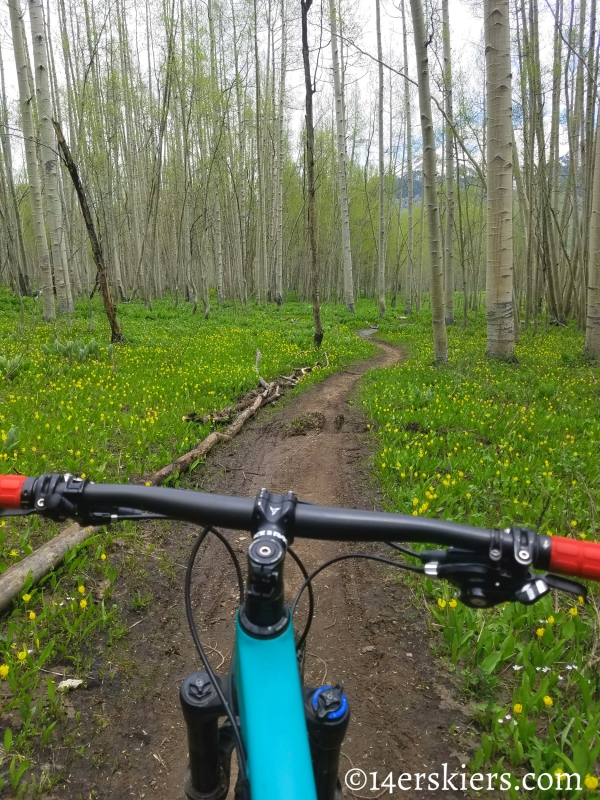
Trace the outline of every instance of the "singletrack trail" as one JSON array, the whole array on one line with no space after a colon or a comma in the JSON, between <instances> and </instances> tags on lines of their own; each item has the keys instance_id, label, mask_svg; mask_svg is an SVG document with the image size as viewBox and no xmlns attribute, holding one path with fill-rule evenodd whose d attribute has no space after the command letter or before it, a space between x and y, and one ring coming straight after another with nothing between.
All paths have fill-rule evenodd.
<instances>
[{"instance_id":1,"label":"singletrack trail","mask_svg":"<svg viewBox=\"0 0 600 800\"><path fill-rule=\"evenodd\" d=\"M341 682L350 701L352 716L340 764L341 778L351 766L378 773L379 784L391 770L396 781L401 773L442 773L445 761L449 772L459 771L469 754L467 745L453 743L447 733L454 724L465 743L465 704L454 697L447 678L435 664L422 605L391 569L368 561L350 559L332 566L314 580L316 612L308 642L305 677L307 685ZM114 663L108 665L113 679L90 681L88 690L72 696L73 707L83 714L79 743L85 744L84 755L70 762L68 777L46 799L55 798L156 798L167 800L183 798L182 783L187 761L186 733L179 706L178 689L187 674L201 667L189 633L183 601L184 566L197 531L193 526L169 523L169 528L151 523L144 538L156 545L152 555L124 576L119 594L152 590L154 599L148 608L127 618L131 629ZM374 357L335 374L277 408L273 407L210 456L206 466L186 479L185 487L251 496L264 486L273 491L293 490L299 498L324 505L372 508L378 503L370 481L370 450L364 417L351 398L361 375L371 368L390 366L403 358L400 349L376 341L381 351ZM238 601L233 568L222 545L213 540L201 549L195 573L193 596L199 630L215 667L227 668L233 640L233 612ZM384 547L297 540L293 547L310 571L328 558L349 550L384 552ZM229 537L244 569L249 534L230 531ZM298 568L288 559L286 580L292 597L301 580ZM354 795L345 787L344 798L389 796L388 790L370 791L371 777L366 787ZM394 791L406 798L433 797L424 781L424 791ZM452 798L465 795L448 789L441 796ZM256 687L268 697L268 680ZM303 622L306 606L300 606L298 629Z\"/></svg>"}]
</instances>

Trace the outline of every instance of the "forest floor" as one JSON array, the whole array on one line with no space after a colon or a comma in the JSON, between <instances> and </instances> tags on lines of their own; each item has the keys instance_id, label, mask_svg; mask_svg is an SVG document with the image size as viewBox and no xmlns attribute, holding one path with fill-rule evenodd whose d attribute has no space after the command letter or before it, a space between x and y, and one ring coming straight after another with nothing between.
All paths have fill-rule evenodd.
<instances>
[{"instance_id":1,"label":"forest floor","mask_svg":"<svg viewBox=\"0 0 600 800\"><path fill-rule=\"evenodd\" d=\"M187 762L186 734L177 694L184 678L200 666L188 628L183 601L183 569L198 529L182 524L147 523L142 538L148 547L140 549L123 539L119 581L114 588L114 600L137 598L122 615L130 633L112 650L105 680L88 679L86 688L72 693L66 701L68 716L79 719L75 743L81 755L66 763L65 777L45 799L86 800L93 798L183 798L182 784ZM316 615L309 640L306 670L306 683L342 682L351 704L352 719L343 750L340 774L355 765L369 772L378 771L380 782L388 772L441 772L444 762L456 770L471 758L465 704L458 701L432 653L425 606L417 604L412 590L390 569L369 562L349 560L335 565L315 581ZM380 351L372 360L360 362L270 409L247 426L237 438L216 450L207 463L180 485L216 492L254 496L263 485L274 491L294 490L300 498L325 505L373 508L379 504L371 476L371 447L363 414L354 393L360 377L370 369L392 365L402 359L401 349L379 342ZM201 551L194 581L194 600L200 633L221 672L225 670L231 654L236 596L233 570L221 545L214 541ZM349 547L336 543L297 541L295 548L309 570ZM242 563L249 539L246 533L230 532L229 539ZM289 586L298 586L300 573L292 563L287 572ZM366 789L353 795L345 788L343 797L380 796ZM405 797L421 796L416 792L404 792Z\"/></svg>"}]
</instances>

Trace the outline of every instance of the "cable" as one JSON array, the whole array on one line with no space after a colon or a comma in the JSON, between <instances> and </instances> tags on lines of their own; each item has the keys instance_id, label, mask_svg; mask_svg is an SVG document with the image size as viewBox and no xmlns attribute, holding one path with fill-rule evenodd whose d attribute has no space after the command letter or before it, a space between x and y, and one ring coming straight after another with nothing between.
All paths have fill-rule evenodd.
<instances>
[{"instance_id":1,"label":"cable","mask_svg":"<svg viewBox=\"0 0 600 800\"><path fill-rule=\"evenodd\" d=\"M194 643L215 690L225 710L227 716L231 724L238 756L238 765L243 796L249 799L249 785L246 767L246 753L237 722L234 714L209 663L203 647L200 641L193 616L191 601L191 580L193 569L198 551L207 534L212 533L224 544L235 564L240 592L240 605L243 601L243 593L244 585L240 566L232 547L223 535L214 528L207 526L198 537L190 555L186 572L184 593L187 618Z\"/></svg>"},{"instance_id":2,"label":"cable","mask_svg":"<svg viewBox=\"0 0 600 800\"><path fill-rule=\"evenodd\" d=\"M319 567L304 581L297 594L292 605L292 614L294 613L296 606L303 591L318 574L325 569L335 563L350 558L362 558L376 561L418 573L424 574L424 568L402 563L397 561L380 556L362 553L351 553L338 556L326 562ZM298 646L303 643L299 642Z\"/></svg>"},{"instance_id":3,"label":"cable","mask_svg":"<svg viewBox=\"0 0 600 800\"><path fill-rule=\"evenodd\" d=\"M414 558L420 558L419 554L415 551L398 544L394 542L384 542L386 544L399 552Z\"/></svg>"},{"instance_id":4,"label":"cable","mask_svg":"<svg viewBox=\"0 0 600 800\"><path fill-rule=\"evenodd\" d=\"M312 586L309 580L308 586L309 600L308 618L303 632L296 645L296 652L300 650L308 635L311 627L314 613L314 594ZM303 563L290 546L287 550L299 567L304 578L308 580L309 576L308 573Z\"/></svg>"}]
</instances>

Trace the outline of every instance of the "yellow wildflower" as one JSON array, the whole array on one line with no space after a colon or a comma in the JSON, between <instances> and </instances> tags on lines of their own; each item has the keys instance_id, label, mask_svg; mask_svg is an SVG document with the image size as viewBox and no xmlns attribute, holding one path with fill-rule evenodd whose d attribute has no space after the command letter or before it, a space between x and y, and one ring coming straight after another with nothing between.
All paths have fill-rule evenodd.
<instances>
[{"instance_id":1,"label":"yellow wildflower","mask_svg":"<svg viewBox=\"0 0 600 800\"><path fill-rule=\"evenodd\" d=\"M22 596L23 601L26 603L31 599L31 594L30 594L27 593Z\"/></svg>"},{"instance_id":2,"label":"yellow wildflower","mask_svg":"<svg viewBox=\"0 0 600 800\"><path fill-rule=\"evenodd\" d=\"M33 621L36 617L36 613L34 611L30 611L29 614L29 619Z\"/></svg>"},{"instance_id":3,"label":"yellow wildflower","mask_svg":"<svg viewBox=\"0 0 600 800\"><path fill-rule=\"evenodd\" d=\"M578 609L575 607L571 607L573 608L569 609L569 614L573 616L577 616L578 614Z\"/></svg>"},{"instance_id":4,"label":"yellow wildflower","mask_svg":"<svg viewBox=\"0 0 600 800\"><path fill-rule=\"evenodd\" d=\"M84 599L82 599L79 604L82 609L85 610L87 606L87 601Z\"/></svg>"},{"instance_id":5,"label":"yellow wildflower","mask_svg":"<svg viewBox=\"0 0 600 800\"><path fill-rule=\"evenodd\" d=\"M589 789L593 790L598 788L599 784L599 779L595 776L588 774L584 781L585 786Z\"/></svg>"},{"instance_id":6,"label":"yellow wildflower","mask_svg":"<svg viewBox=\"0 0 600 800\"><path fill-rule=\"evenodd\" d=\"M450 608L456 608L458 604L456 598L455 600L454 598L450 600L448 604Z\"/></svg>"},{"instance_id":7,"label":"yellow wildflower","mask_svg":"<svg viewBox=\"0 0 600 800\"><path fill-rule=\"evenodd\" d=\"M83 585L79 585L78 588L78 592L81 594L85 594L85 586Z\"/></svg>"},{"instance_id":8,"label":"yellow wildflower","mask_svg":"<svg viewBox=\"0 0 600 800\"><path fill-rule=\"evenodd\" d=\"M545 632L545 628L541 627L536 630L536 635L541 638L542 637L543 637Z\"/></svg>"},{"instance_id":9,"label":"yellow wildflower","mask_svg":"<svg viewBox=\"0 0 600 800\"><path fill-rule=\"evenodd\" d=\"M25 646L23 650L18 652L17 656L20 661L24 661L26 659L27 655L27 651Z\"/></svg>"},{"instance_id":10,"label":"yellow wildflower","mask_svg":"<svg viewBox=\"0 0 600 800\"><path fill-rule=\"evenodd\" d=\"M517 703L513 706L513 710L515 714L521 714L523 710L523 707L521 703Z\"/></svg>"},{"instance_id":11,"label":"yellow wildflower","mask_svg":"<svg viewBox=\"0 0 600 800\"><path fill-rule=\"evenodd\" d=\"M5 679L7 676L9 672L9 666L5 663L1 665L0 666L0 678Z\"/></svg>"},{"instance_id":12,"label":"yellow wildflower","mask_svg":"<svg viewBox=\"0 0 600 800\"><path fill-rule=\"evenodd\" d=\"M543 701L546 707L550 708L553 704L553 698L547 695L543 697Z\"/></svg>"},{"instance_id":13,"label":"yellow wildflower","mask_svg":"<svg viewBox=\"0 0 600 800\"><path fill-rule=\"evenodd\" d=\"M445 608L447 604L446 601L440 598L438 598L437 603L440 608Z\"/></svg>"},{"instance_id":14,"label":"yellow wildflower","mask_svg":"<svg viewBox=\"0 0 600 800\"><path fill-rule=\"evenodd\" d=\"M551 625L553 625L555 621L554 617L552 616L551 616L547 619L547 623Z\"/></svg>"}]
</instances>

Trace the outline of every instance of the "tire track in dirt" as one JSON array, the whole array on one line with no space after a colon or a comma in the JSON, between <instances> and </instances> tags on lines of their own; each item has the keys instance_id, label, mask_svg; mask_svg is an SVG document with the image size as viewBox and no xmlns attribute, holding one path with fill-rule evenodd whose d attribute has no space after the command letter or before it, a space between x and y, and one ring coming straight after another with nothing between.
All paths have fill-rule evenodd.
<instances>
[{"instance_id":1,"label":"tire track in dirt","mask_svg":"<svg viewBox=\"0 0 600 800\"><path fill-rule=\"evenodd\" d=\"M435 664L423 610L392 569L363 560L348 560L329 568L315 580L316 612L307 647L305 683L319 686L324 680L343 683L351 705L352 717L341 763L342 775L352 764L368 773L378 771L380 781L388 774L442 772L443 762L456 771L465 760L465 747L458 752L446 733L452 725L464 728L463 704L454 700L446 678ZM89 707L100 706L106 724L94 732L83 759L75 760L62 798L179 798L187 760L186 736L179 707L178 688L187 674L200 666L186 624L182 593L184 568L176 567L175 579L157 586L154 576L150 582L156 597L152 610L129 634L127 648L133 666L109 685L103 683L88 691L84 723L95 724ZM378 503L370 484L371 449L362 412L352 400L359 378L370 368L391 366L403 357L399 349L378 341L380 352L372 359L335 374L249 424L239 436L213 453L202 472L188 477L186 487L253 497L262 486L279 493L292 489L299 498L324 505L372 508ZM202 639L213 649L213 663L226 665L231 651L237 590L222 544L207 542L195 577L193 598ZM177 564L184 565L197 531L193 526L172 524L168 535L149 525L155 539ZM293 547L310 570L329 558L348 550L365 551L366 547L298 539ZM232 531L228 535L244 567L249 535ZM302 435L289 435L308 414L320 424ZM286 565L290 597L301 580L296 565ZM400 793L407 798L429 797L437 793L412 790ZM367 788L355 796L379 796ZM450 799L460 795L450 789L441 795ZM384 546L371 546L371 551L384 552ZM346 788L344 798L354 796Z\"/></svg>"}]
</instances>

